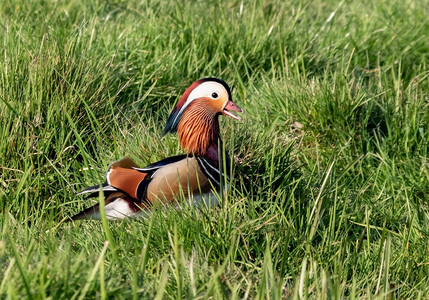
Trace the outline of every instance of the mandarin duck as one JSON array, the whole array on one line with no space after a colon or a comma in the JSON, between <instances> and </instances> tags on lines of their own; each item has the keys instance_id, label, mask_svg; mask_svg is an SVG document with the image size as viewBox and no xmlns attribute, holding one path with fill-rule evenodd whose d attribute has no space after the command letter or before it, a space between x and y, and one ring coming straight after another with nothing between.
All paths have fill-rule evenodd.
<instances>
[{"instance_id":1,"label":"mandarin duck","mask_svg":"<svg viewBox=\"0 0 429 300\"><path fill-rule=\"evenodd\" d=\"M194 203L217 204L216 197L209 196L221 192L222 180L228 178L231 162L227 152L219 149L223 149L220 134L218 116L222 114L240 120L233 112L244 112L232 100L230 87L222 80L217 78L203 78L193 83L183 94L169 116L162 135L177 132L180 145L186 152L186 154L166 158L141 169L128 157L113 163L107 170L105 183L87 188L77 194L92 197L97 197L102 189L105 199L105 210L107 219L111 220L137 216L143 211L149 211L155 203L173 203L183 195ZM100 219L99 203L71 217L71 220L90 219ZM225 172L223 170L224 160L226 165ZM207 203L208 197L213 202Z\"/></svg>"}]
</instances>

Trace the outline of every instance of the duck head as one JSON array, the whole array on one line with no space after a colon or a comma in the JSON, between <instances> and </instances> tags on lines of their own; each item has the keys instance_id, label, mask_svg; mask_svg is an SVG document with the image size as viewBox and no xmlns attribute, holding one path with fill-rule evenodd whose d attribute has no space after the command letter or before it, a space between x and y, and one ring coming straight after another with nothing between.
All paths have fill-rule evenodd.
<instances>
[{"instance_id":1,"label":"duck head","mask_svg":"<svg viewBox=\"0 0 429 300\"><path fill-rule=\"evenodd\" d=\"M242 120L232 112L242 112L244 111L233 102L229 86L223 80L216 78L203 78L195 82L185 91L172 111L164 128L163 135L169 132L177 132L181 146L186 150L188 154L192 153L203 156L206 155L210 147L217 147L220 137L218 115L225 115L233 118L237 120Z\"/></svg>"}]
</instances>

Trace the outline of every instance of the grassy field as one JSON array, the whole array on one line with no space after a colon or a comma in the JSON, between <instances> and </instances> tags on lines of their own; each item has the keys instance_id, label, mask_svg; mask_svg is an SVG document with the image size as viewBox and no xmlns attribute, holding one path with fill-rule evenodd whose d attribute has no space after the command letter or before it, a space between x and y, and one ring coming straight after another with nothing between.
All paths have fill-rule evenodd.
<instances>
[{"instance_id":1,"label":"grassy field","mask_svg":"<svg viewBox=\"0 0 429 300\"><path fill-rule=\"evenodd\" d=\"M406 1L262 1L105 1L63 0L31 1L3 0L0 9L0 298L68 299L141 298L356 299L429 299L429 8L426 0ZM74 195L80 189L103 181L104 171L111 162L128 154L142 165L182 152L174 135L161 138L161 132L171 108L190 82L205 76L219 76L235 87L232 98L246 111L242 122L221 118L222 135L236 162L231 191L218 207L200 212L186 207L158 209L147 219L111 223L92 221L67 224L60 222L93 202Z\"/></svg>"}]
</instances>

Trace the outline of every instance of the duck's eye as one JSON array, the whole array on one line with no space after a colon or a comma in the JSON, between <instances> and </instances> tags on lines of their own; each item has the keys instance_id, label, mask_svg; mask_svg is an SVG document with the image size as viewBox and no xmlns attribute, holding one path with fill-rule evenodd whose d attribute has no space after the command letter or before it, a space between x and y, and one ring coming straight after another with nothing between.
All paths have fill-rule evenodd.
<instances>
[{"instance_id":1,"label":"duck's eye","mask_svg":"<svg viewBox=\"0 0 429 300\"><path fill-rule=\"evenodd\" d=\"M215 92L213 92L211 96L213 97L211 98L217 99L218 98L218 94Z\"/></svg>"}]
</instances>

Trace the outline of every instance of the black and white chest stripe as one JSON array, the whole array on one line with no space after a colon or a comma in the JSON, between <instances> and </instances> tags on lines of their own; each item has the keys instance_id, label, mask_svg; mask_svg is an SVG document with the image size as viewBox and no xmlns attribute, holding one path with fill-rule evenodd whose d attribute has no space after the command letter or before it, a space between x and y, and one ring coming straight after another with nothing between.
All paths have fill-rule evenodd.
<instances>
[{"instance_id":1,"label":"black and white chest stripe","mask_svg":"<svg viewBox=\"0 0 429 300\"><path fill-rule=\"evenodd\" d=\"M213 185L220 187L220 181L225 175L227 179L229 182L229 176L224 174L224 173L219 171L219 168L214 165L208 160L202 157L196 157L199 166L204 175L209 179L209 181L213 183Z\"/></svg>"}]
</instances>

